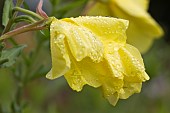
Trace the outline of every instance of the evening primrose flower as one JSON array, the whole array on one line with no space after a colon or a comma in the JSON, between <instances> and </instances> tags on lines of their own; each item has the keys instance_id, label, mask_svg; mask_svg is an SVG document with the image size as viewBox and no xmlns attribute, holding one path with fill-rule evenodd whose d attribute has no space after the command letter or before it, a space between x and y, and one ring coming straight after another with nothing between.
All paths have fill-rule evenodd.
<instances>
[{"instance_id":1,"label":"evening primrose flower","mask_svg":"<svg viewBox=\"0 0 170 113\"><path fill-rule=\"evenodd\" d=\"M94 1L90 1L86 8L85 13L87 15L100 16L98 15L105 16L110 16L117 17L129 20L130 24L129 23L129 27L127 30L127 35L128 37L127 42L138 48L140 52L144 53L149 49L152 44L154 40L154 39L159 38L163 35L163 31L159 24L153 19L147 11L148 9L149 4L149 0L92 0Z\"/></svg>"},{"instance_id":2,"label":"evening primrose flower","mask_svg":"<svg viewBox=\"0 0 170 113\"><path fill-rule=\"evenodd\" d=\"M142 82L150 79L145 70L142 58L138 50L134 47L126 43L126 30L128 26L128 21L126 20L107 17L90 17L86 16L84 17L70 18L60 19L62 20L54 19L52 22L50 28L51 42L52 68L46 77L50 79L54 79L59 77L63 75L72 89L77 91L81 91L84 85L88 85L96 88L101 87L103 91L104 97L114 106L119 99L125 99L135 93L139 93L141 89Z\"/></svg>"}]
</instances>

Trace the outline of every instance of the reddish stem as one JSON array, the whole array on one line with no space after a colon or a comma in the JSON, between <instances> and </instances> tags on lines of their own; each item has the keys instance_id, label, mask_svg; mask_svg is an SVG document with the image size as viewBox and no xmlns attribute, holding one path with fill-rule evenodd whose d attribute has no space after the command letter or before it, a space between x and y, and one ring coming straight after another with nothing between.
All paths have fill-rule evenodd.
<instances>
[{"instance_id":1,"label":"reddish stem","mask_svg":"<svg viewBox=\"0 0 170 113\"><path fill-rule=\"evenodd\" d=\"M48 18L47 14L42 10L43 2L43 0L40 0L38 4L36 9L36 13L40 15L40 16L44 18Z\"/></svg>"}]
</instances>

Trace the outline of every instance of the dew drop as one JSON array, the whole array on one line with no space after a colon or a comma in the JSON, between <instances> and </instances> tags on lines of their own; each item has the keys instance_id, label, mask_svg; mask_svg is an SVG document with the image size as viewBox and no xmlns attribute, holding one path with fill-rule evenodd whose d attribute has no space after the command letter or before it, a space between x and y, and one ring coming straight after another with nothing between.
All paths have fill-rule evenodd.
<instances>
[{"instance_id":1,"label":"dew drop","mask_svg":"<svg viewBox=\"0 0 170 113\"><path fill-rule=\"evenodd\" d=\"M53 39L54 43L57 43L57 38L55 38Z\"/></svg>"}]
</instances>

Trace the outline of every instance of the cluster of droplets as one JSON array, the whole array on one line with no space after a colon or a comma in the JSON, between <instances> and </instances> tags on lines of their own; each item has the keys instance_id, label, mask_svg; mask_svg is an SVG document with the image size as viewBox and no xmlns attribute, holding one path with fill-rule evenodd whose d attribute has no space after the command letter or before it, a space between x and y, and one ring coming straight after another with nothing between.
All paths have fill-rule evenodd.
<instances>
[{"instance_id":1,"label":"cluster of droplets","mask_svg":"<svg viewBox=\"0 0 170 113\"><path fill-rule=\"evenodd\" d=\"M122 77L123 68L122 63L119 56L118 52L115 52L115 54L108 54L107 57L109 58L107 58L109 62L111 67L114 72L113 72L115 77L117 77L122 78L123 76Z\"/></svg>"},{"instance_id":2,"label":"cluster of droplets","mask_svg":"<svg viewBox=\"0 0 170 113\"><path fill-rule=\"evenodd\" d=\"M121 48L121 50L122 56L121 54L122 59L125 69L125 75L127 79L125 80L136 82L134 81L138 82L136 81L140 82L139 81L141 82L149 79L150 78L146 75L145 77L145 70L144 65L141 64L141 62L139 62L139 60L132 55L129 51L124 48Z\"/></svg>"},{"instance_id":3,"label":"cluster of droplets","mask_svg":"<svg viewBox=\"0 0 170 113\"><path fill-rule=\"evenodd\" d=\"M54 36L53 41L56 45L57 43L57 45L60 49L62 55L63 53L63 56L66 52L64 40L65 36L64 34L60 34L58 33Z\"/></svg>"},{"instance_id":4,"label":"cluster of droplets","mask_svg":"<svg viewBox=\"0 0 170 113\"><path fill-rule=\"evenodd\" d=\"M85 80L82 76L80 71L76 70L72 70L72 74L68 76L71 80L73 82L70 82L70 86L74 88L76 87L77 88L73 90L81 91L83 86L85 85Z\"/></svg>"},{"instance_id":5,"label":"cluster of droplets","mask_svg":"<svg viewBox=\"0 0 170 113\"><path fill-rule=\"evenodd\" d=\"M99 42L101 41L93 40L93 43L92 48L89 54L90 58L93 59L94 62L97 63L101 61L102 61L103 57L103 52L104 54L103 50L102 46L103 47L101 43Z\"/></svg>"},{"instance_id":6,"label":"cluster of droplets","mask_svg":"<svg viewBox=\"0 0 170 113\"><path fill-rule=\"evenodd\" d=\"M64 75L68 81L69 85L75 90L80 91L85 84L95 84L95 82L99 82L100 85L94 87L103 87L105 97L109 100L122 98L118 96L129 92L123 89L128 89L134 83L140 83L147 79L143 76L145 71L144 66L138 57L136 58L134 54L126 48L126 35L125 33L126 29L126 25L128 22L121 21L116 19L109 20L109 17L80 17L78 18L71 18L71 23L67 18L67 22L61 21L61 26L54 30L53 35L53 40L56 45L60 48L62 55L67 54L72 58L74 57L75 59L71 59L71 67L69 71ZM80 62L86 64L86 60L88 65L89 59L85 58L88 57L93 61L96 66L97 62L100 67L101 63L104 69L103 73L100 69L99 73L96 73L97 77L100 75L98 79L94 80L92 76L89 80L84 74L84 68L80 66ZM135 89L132 88L131 92L134 93ZM112 20L113 24L109 24ZM67 52L68 48L70 50L70 52ZM98 70L96 69L92 71L96 71ZM115 27L110 27L113 25ZM91 25L89 24L94 23ZM88 71L92 70L89 69Z\"/></svg>"},{"instance_id":7,"label":"cluster of droplets","mask_svg":"<svg viewBox=\"0 0 170 113\"><path fill-rule=\"evenodd\" d=\"M79 28L75 29L73 33L77 41L77 45L78 44L80 48L78 48L79 54L80 55L82 55L83 52L83 57L88 56L95 62L96 62L96 63L101 61L103 57L103 46L100 40L98 39L97 38L90 30L82 27L77 27Z\"/></svg>"},{"instance_id":8,"label":"cluster of droplets","mask_svg":"<svg viewBox=\"0 0 170 113\"><path fill-rule=\"evenodd\" d=\"M88 17L89 16L85 17L79 17L72 20L75 20L79 25L86 26L84 27L88 28L92 30L92 32L96 32L97 33L96 35L100 38L101 42L102 40L106 40L110 39L110 41L114 41L118 43L125 43L126 41L126 30L128 25L128 21L121 19L112 18L106 17L97 16L93 17ZM101 27L98 27L99 26ZM91 29L92 28L94 29Z\"/></svg>"},{"instance_id":9,"label":"cluster of droplets","mask_svg":"<svg viewBox=\"0 0 170 113\"><path fill-rule=\"evenodd\" d=\"M84 31L84 32L88 39L91 43L89 50L89 54L88 55L93 61L97 63L101 61L102 61L104 52L103 47L103 45L99 39L96 38L98 37L94 36L96 35L89 31Z\"/></svg>"},{"instance_id":10,"label":"cluster of droplets","mask_svg":"<svg viewBox=\"0 0 170 113\"><path fill-rule=\"evenodd\" d=\"M73 37L73 39L70 39L76 43L73 45L70 46L76 46L75 55L76 58L79 62L81 60L86 56L87 52L84 44L82 40L80 32L79 32L75 29L71 30L71 33Z\"/></svg>"}]
</instances>

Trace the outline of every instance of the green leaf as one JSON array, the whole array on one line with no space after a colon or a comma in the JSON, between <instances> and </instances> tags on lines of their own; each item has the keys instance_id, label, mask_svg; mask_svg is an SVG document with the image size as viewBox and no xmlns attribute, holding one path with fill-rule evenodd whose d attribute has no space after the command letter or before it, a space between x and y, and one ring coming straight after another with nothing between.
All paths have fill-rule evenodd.
<instances>
[{"instance_id":1,"label":"green leaf","mask_svg":"<svg viewBox=\"0 0 170 113\"><path fill-rule=\"evenodd\" d=\"M2 19L2 23L5 27L6 26L9 20L10 10L13 3L12 4L12 0L5 0L3 11Z\"/></svg>"},{"instance_id":2,"label":"green leaf","mask_svg":"<svg viewBox=\"0 0 170 113\"><path fill-rule=\"evenodd\" d=\"M49 29L43 29L45 30L40 30L40 33L47 38L51 37L50 36Z\"/></svg>"},{"instance_id":3,"label":"green leaf","mask_svg":"<svg viewBox=\"0 0 170 113\"><path fill-rule=\"evenodd\" d=\"M21 45L17 46L13 48L7 49L2 51L0 59L0 62L3 64L0 64L1 67L8 67L12 65L16 62L17 57L19 56L21 52L26 46L27 45Z\"/></svg>"}]
</instances>

